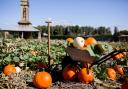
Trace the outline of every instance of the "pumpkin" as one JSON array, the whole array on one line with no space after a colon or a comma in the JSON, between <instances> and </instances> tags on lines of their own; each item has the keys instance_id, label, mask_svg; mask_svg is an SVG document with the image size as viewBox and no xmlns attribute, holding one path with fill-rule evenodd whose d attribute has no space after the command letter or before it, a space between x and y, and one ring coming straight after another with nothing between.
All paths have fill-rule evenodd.
<instances>
[{"instance_id":1,"label":"pumpkin","mask_svg":"<svg viewBox=\"0 0 128 89\"><path fill-rule=\"evenodd\" d=\"M122 66L120 65L115 65L114 68L117 73L123 75L124 74L124 70Z\"/></svg>"},{"instance_id":2,"label":"pumpkin","mask_svg":"<svg viewBox=\"0 0 128 89\"><path fill-rule=\"evenodd\" d=\"M15 65L8 64L8 65L4 67L3 72L4 74L9 76L14 73L16 72L16 70L14 66Z\"/></svg>"},{"instance_id":3,"label":"pumpkin","mask_svg":"<svg viewBox=\"0 0 128 89\"><path fill-rule=\"evenodd\" d=\"M51 86L52 84L52 79L51 75L47 72L43 71L45 72L37 72L34 77L33 82L34 85L38 88L47 88Z\"/></svg>"},{"instance_id":4,"label":"pumpkin","mask_svg":"<svg viewBox=\"0 0 128 89\"><path fill-rule=\"evenodd\" d=\"M16 72L16 73L20 73L21 72L21 68L17 66L16 68L15 66Z\"/></svg>"},{"instance_id":5,"label":"pumpkin","mask_svg":"<svg viewBox=\"0 0 128 89\"><path fill-rule=\"evenodd\" d=\"M34 56L36 56L38 52L33 50L31 50L30 53Z\"/></svg>"},{"instance_id":6,"label":"pumpkin","mask_svg":"<svg viewBox=\"0 0 128 89\"><path fill-rule=\"evenodd\" d=\"M121 53L118 54L113 57L116 59L120 59L124 57L125 56Z\"/></svg>"},{"instance_id":7,"label":"pumpkin","mask_svg":"<svg viewBox=\"0 0 128 89\"><path fill-rule=\"evenodd\" d=\"M69 65L71 64L67 65L64 69L62 73L63 78L66 80L74 80L77 76L78 70L77 66L73 65Z\"/></svg>"},{"instance_id":8,"label":"pumpkin","mask_svg":"<svg viewBox=\"0 0 128 89\"><path fill-rule=\"evenodd\" d=\"M80 37L76 37L73 42L73 45L75 48L82 49L85 47L85 42L84 38Z\"/></svg>"},{"instance_id":9,"label":"pumpkin","mask_svg":"<svg viewBox=\"0 0 128 89\"><path fill-rule=\"evenodd\" d=\"M116 80L116 71L112 68L107 68L106 71L106 73L109 79L114 80Z\"/></svg>"},{"instance_id":10,"label":"pumpkin","mask_svg":"<svg viewBox=\"0 0 128 89\"><path fill-rule=\"evenodd\" d=\"M92 37L87 37L89 38L85 39L85 44L86 46L94 44L98 44L97 43L96 39Z\"/></svg>"},{"instance_id":11,"label":"pumpkin","mask_svg":"<svg viewBox=\"0 0 128 89\"><path fill-rule=\"evenodd\" d=\"M74 41L73 38L67 38L66 41L68 46L70 46L73 42Z\"/></svg>"},{"instance_id":12,"label":"pumpkin","mask_svg":"<svg viewBox=\"0 0 128 89\"><path fill-rule=\"evenodd\" d=\"M80 82L87 84L92 82L94 79L94 75L92 70L91 69L83 68L79 71L78 76L78 78Z\"/></svg>"}]
</instances>

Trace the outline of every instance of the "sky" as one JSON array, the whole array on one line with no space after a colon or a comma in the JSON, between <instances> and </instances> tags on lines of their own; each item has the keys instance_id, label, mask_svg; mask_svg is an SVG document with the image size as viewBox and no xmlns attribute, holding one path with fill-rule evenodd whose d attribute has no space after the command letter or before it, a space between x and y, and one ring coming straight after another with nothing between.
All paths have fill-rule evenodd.
<instances>
[{"instance_id":1,"label":"sky","mask_svg":"<svg viewBox=\"0 0 128 89\"><path fill-rule=\"evenodd\" d=\"M30 4L30 9L29 7L30 12L29 15L29 19L33 26L44 25L46 25L45 21L49 18L51 18L52 24L53 25L58 25L56 24L63 25L71 25L90 26L97 27L102 26L114 28L116 25L120 31L121 30L128 29L128 0L29 0ZM20 0L0 0L0 28L10 26L16 26L18 21L20 20Z\"/></svg>"}]
</instances>

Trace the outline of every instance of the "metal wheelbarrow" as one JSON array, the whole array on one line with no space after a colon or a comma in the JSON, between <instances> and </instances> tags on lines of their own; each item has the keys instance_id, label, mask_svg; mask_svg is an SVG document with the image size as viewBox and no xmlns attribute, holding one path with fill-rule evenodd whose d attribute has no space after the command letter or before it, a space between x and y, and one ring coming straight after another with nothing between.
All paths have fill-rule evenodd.
<instances>
[{"instance_id":1,"label":"metal wheelbarrow","mask_svg":"<svg viewBox=\"0 0 128 89\"><path fill-rule=\"evenodd\" d=\"M73 61L83 62L84 63L88 63L92 65L88 68L90 68L94 65L98 65L112 58L116 55L120 53L127 52L128 52L128 50L123 49L117 50L115 50L103 56L97 60L96 61L95 57L91 56L88 51L84 50L82 50L72 47L67 47L66 50L67 54L70 56Z\"/></svg>"}]
</instances>

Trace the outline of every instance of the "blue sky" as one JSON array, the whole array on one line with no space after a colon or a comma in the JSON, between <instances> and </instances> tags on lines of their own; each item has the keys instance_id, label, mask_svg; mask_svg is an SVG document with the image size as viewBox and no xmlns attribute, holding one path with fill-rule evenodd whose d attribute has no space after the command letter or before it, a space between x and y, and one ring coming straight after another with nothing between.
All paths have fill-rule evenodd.
<instances>
[{"instance_id":1,"label":"blue sky","mask_svg":"<svg viewBox=\"0 0 128 89\"><path fill-rule=\"evenodd\" d=\"M88 26L98 27L101 26L109 27L114 28L112 27L116 26L120 29L128 29L128 0L29 0L30 2L30 20L34 26L47 24L45 22L49 17L51 18L53 22L52 24L54 25L56 24L73 25ZM20 0L0 0L0 27L12 26L16 26L18 21L20 20Z\"/></svg>"}]
</instances>

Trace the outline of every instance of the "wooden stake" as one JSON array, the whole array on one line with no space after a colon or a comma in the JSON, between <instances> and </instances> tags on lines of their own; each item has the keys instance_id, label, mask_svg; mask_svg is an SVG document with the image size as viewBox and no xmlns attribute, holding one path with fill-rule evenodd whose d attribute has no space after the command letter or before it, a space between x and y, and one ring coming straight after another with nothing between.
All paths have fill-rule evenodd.
<instances>
[{"instance_id":1,"label":"wooden stake","mask_svg":"<svg viewBox=\"0 0 128 89\"><path fill-rule=\"evenodd\" d=\"M50 21L46 21L46 22L48 25L48 54L49 66L51 65L51 61L50 50L50 44L51 46L50 41L50 23L53 23Z\"/></svg>"}]
</instances>

